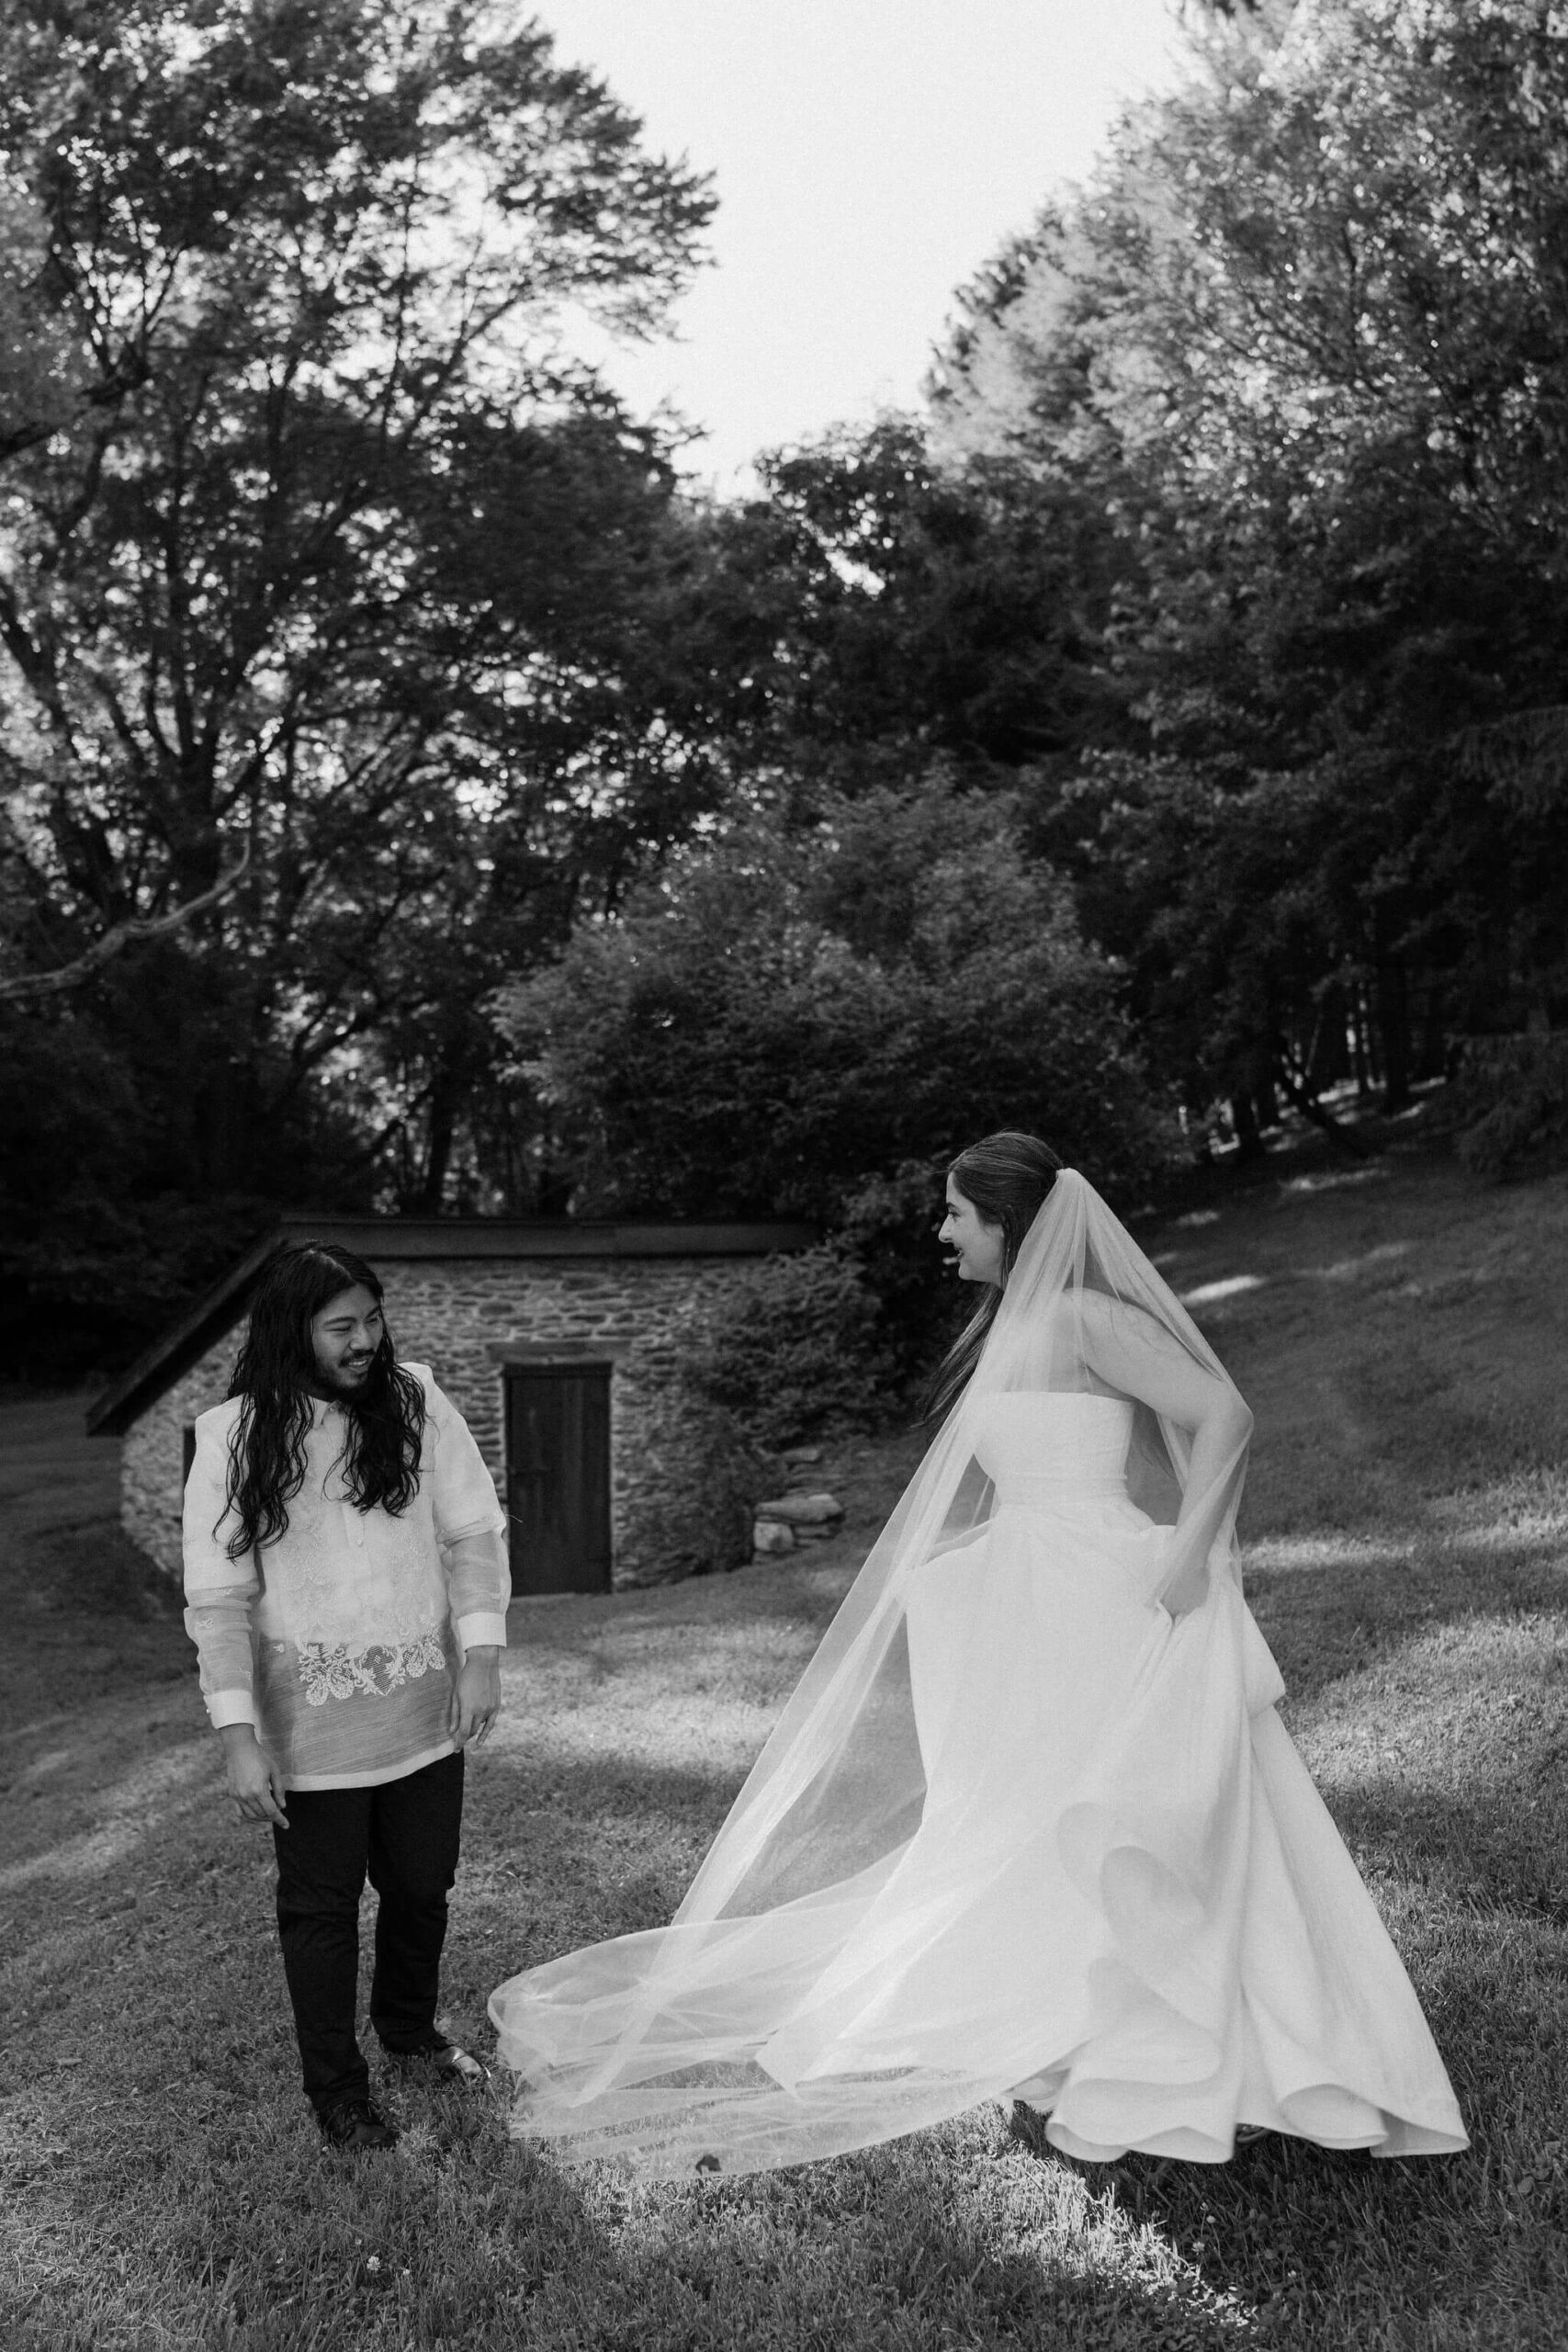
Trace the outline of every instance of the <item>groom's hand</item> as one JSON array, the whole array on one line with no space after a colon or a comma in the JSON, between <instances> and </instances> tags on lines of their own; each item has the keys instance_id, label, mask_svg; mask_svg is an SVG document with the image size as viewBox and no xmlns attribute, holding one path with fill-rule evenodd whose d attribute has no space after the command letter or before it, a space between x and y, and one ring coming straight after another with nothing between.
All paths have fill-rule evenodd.
<instances>
[{"instance_id":1,"label":"groom's hand","mask_svg":"<svg viewBox=\"0 0 1568 2352\"><path fill-rule=\"evenodd\" d=\"M251 1724L225 1725L220 1734L224 1747L229 1791L242 1819L258 1822L267 1820L287 1830L286 1793L279 1771L258 1743Z\"/></svg>"},{"instance_id":2,"label":"groom's hand","mask_svg":"<svg viewBox=\"0 0 1568 2352\"><path fill-rule=\"evenodd\" d=\"M449 1707L448 1733L460 1748L469 1743L484 1745L500 1708L499 1647L491 1645L468 1649L458 1671Z\"/></svg>"}]
</instances>

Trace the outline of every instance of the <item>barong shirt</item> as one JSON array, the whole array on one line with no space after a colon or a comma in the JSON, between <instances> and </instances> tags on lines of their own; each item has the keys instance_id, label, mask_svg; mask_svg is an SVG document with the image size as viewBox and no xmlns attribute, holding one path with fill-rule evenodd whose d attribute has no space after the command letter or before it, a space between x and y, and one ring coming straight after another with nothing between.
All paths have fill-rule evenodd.
<instances>
[{"instance_id":1,"label":"barong shirt","mask_svg":"<svg viewBox=\"0 0 1568 2352\"><path fill-rule=\"evenodd\" d=\"M504 1645L510 1586L503 1517L493 1483L464 1419L424 1365L407 1364L423 1389L426 1413L417 1490L404 1512L356 1509L342 1476L345 1420L340 1406L312 1396L303 1487L288 1503L288 1525L281 1537L234 1561L225 1548L237 1522L226 1500L230 1450L241 1402L233 1398L200 1416L184 1502L185 1626L197 1648L201 1687L214 1727L250 1722L288 1788L305 1791L379 1784L404 1776L456 1750L446 1717L455 1668L468 1648Z\"/></svg>"}]
</instances>

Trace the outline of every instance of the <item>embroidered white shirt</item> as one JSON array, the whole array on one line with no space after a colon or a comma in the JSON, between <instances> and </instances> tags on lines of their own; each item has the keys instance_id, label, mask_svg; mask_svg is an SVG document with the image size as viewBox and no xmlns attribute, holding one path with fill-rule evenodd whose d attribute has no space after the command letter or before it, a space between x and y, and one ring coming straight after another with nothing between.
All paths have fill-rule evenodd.
<instances>
[{"instance_id":1,"label":"embroidered white shirt","mask_svg":"<svg viewBox=\"0 0 1568 2352\"><path fill-rule=\"evenodd\" d=\"M183 1512L186 1628L197 1648L202 1689L214 1726L251 1721L289 1787L303 1790L375 1784L402 1776L454 1750L446 1718L454 1669L467 1648L504 1644L509 1585L503 1518L493 1483L464 1419L423 1364L407 1365L424 1388L426 1416L418 1490L403 1513L357 1510L348 1498L341 1467L345 1421L339 1407L313 1398L303 1487L288 1503L288 1526L280 1539L233 1561L225 1548L235 1523L226 1501L230 1448L241 1406L233 1399L199 1417Z\"/></svg>"}]
</instances>

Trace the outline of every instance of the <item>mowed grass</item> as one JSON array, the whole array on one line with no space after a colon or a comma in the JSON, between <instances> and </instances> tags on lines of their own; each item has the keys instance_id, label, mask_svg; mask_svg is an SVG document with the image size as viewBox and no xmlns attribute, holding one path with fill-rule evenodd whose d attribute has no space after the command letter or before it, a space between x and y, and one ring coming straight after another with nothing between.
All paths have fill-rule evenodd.
<instances>
[{"instance_id":1,"label":"mowed grass","mask_svg":"<svg viewBox=\"0 0 1568 2352\"><path fill-rule=\"evenodd\" d=\"M1415 1154L1346 1177L1322 1165L1141 1235L1204 1320L1258 1414L1246 1522L1252 1598L1289 1681L1288 1720L1383 1909L1445 2051L1474 2142L1462 2158L1382 2165L1268 2139L1221 2168L1068 2165L988 2109L886 2149L771 2178L642 2188L604 2169L567 2173L507 2139L500 2108L416 2083L384 2085L405 2134L395 2157L358 2163L323 2156L300 2098L272 1924L269 1849L231 1821L175 1607L148 1590L60 1409L9 1408L15 1443L0 1482L6 1555L0 1937L8 2030L0 2115L0 2343L11 2347L538 2347L1079 2346L1548 2346L1565 2336L1568 2199L1568 1477L1562 1386L1568 1184L1489 1190ZM823 1469L852 1504L846 1534L791 1564L615 1600L536 1602L514 1610L504 1730L474 1765L446 1983L453 2026L488 2047L484 1998L500 1977L579 1942L666 1917L915 1453L903 1440L834 1448Z\"/></svg>"}]
</instances>

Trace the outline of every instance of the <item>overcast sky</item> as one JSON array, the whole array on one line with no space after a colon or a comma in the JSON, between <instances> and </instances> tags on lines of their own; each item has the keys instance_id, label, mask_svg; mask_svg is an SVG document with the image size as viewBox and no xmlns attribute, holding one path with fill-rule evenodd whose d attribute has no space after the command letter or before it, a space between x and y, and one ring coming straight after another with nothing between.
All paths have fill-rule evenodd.
<instances>
[{"instance_id":1,"label":"overcast sky","mask_svg":"<svg viewBox=\"0 0 1568 2352\"><path fill-rule=\"evenodd\" d=\"M716 259L679 310L680 341L609 357L607 373L641 413L667 397L709 435L686 457L689 469L724 492L743 486L748 461L763 446L794 443L825 425L912 403L957 287L979 269L1009 231L1025 226L1051 189L1085 173L1120 102L1171 81L1177 37L1171 0L533 0L565 61L592 65L645 124L649 145L715 174L720 207L712 240Z\"/></svg>"}]
</instances>

